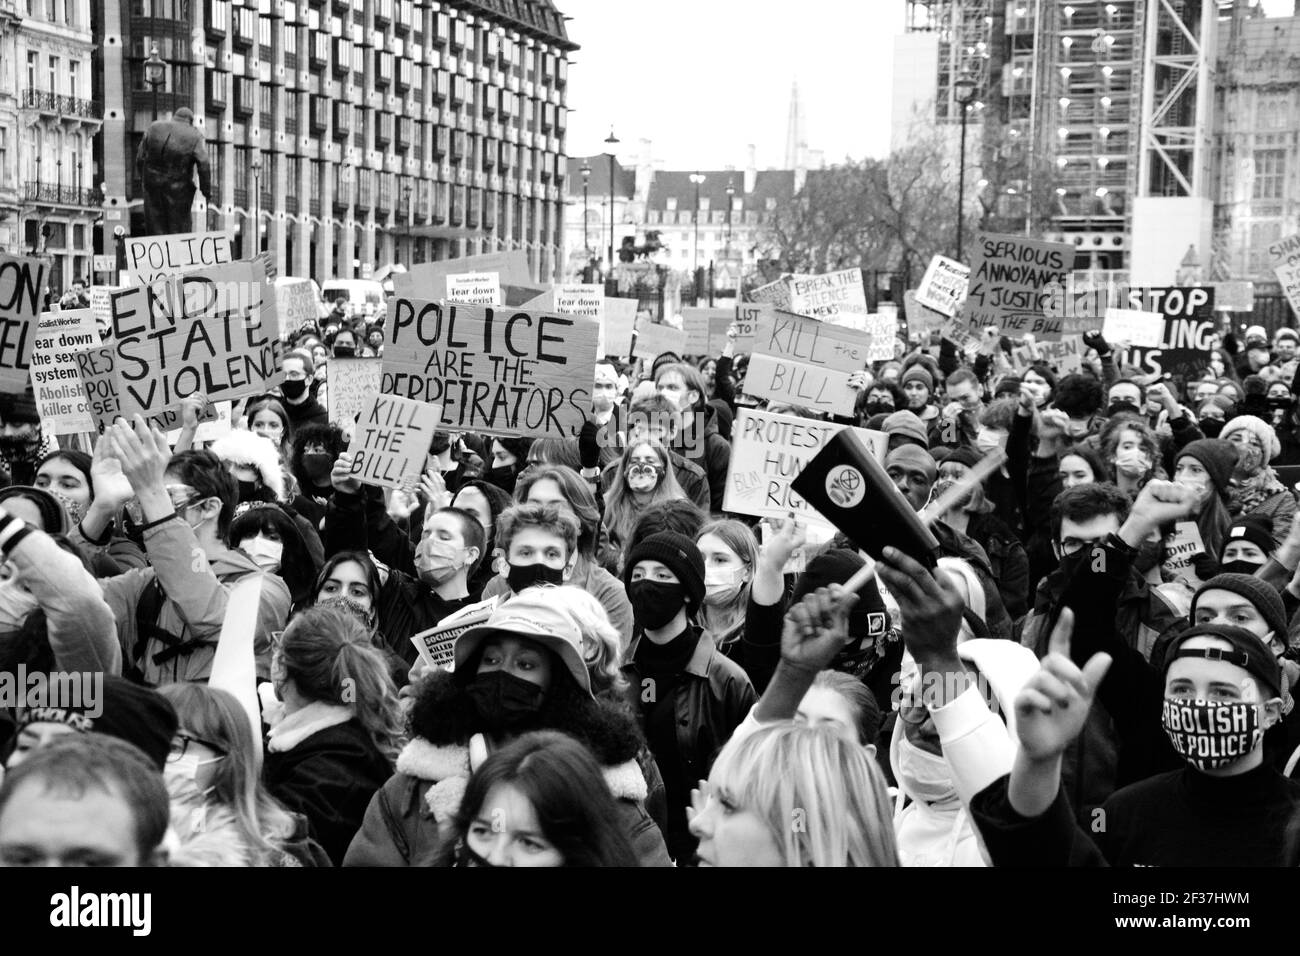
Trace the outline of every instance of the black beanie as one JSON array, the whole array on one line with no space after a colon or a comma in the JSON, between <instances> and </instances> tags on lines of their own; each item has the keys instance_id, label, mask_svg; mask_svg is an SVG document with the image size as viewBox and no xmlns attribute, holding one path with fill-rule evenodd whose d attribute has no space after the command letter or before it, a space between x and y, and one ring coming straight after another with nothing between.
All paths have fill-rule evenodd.
<instances>
[{"instance_id":1,"label":"black beanie","mask_svg":"<svg viewBox=\"0 0 1300 956\"><path fill-rule=\"evenodd\" d=\"M1271 516L1259 512L1234 519L1229 528L1224 543L1223 548L1234 541L1245 541L1255 545L1266 555L1272 554L1276 547L1273 535L1273 522Z\"/></svg>"},{"instance_id":2,"label":"black beanie","mask_svg":"<svg viewBox=\"0 0 1300 956\"><path fill-rule=\"evenodd\" d=\"M1209 590L1225 590L1238 594L1252 604L1278 640L1286 641L1288 633L1287 616L1281 597L1276 588L1256 576L1236 573L1223 573L1213 577L1202 585L1193 596L1189 618L1194 621L1197 603L1203 593Z\"/></svg>"},{"instance_id":3,"label":"black beanie","mask_svg":"<svg viewBox=\"0 0 1300 956\"><path fill-rule=\"evenodd\" d=\"M0 392L0 421L12 424L40 424L40 417L30 384L25 391L20 393L12 392Z\"/></svg>"},{"instance_id":4,"label":"black beanie","mask_svg":"<svg viewBox=\"0 0 1300 956\"><path fill-rule=\"evenodd\" d=\"M1175 460L1187 456L1191 457L1200 463L1205 469L1218 492L1222 494L1227 492L1231 476L1238 456L1235 446L1231 442L1216 438L1204 438L1192 442L1184 446L1177 454Z\"/></svg>"},{"instance_id":5,"label":"black beanie","mask_svg":"<svg viewBox=\"0 0 1300 956\"><path fill-rule=\"evenodd\" d=\"M140 748L156 765L160 772L164 769L173 738L178 727L178 719L172 704L156 691L133 683L120 676L104 674L101 693L94 698L87 694L80 707L40 707L24 709L19 717L19 728L35 723L63 723L83 732L93 731L122 739ZM96 681L102 675L94 674Z\"/></svg>"},{"instance_id":6,"label":"black beanie","mask_svg":"<svg viewBox=\"0 0 1300 956\"><path fill-rule=\"evenodd\" d=\"M688 610L695 611L701 606L705 595L705 571L703 558L696 544L689 537L670 531L664 531L649 536L639 542L631 551L627 557L624 569L624 585L630 585L633 571L638 562L645 560L658 561L673 571L685 590Z\"/></svg>"},{"instance_id":7,"label":"black beanie","mask_svg":"<svg viewBox=\"0 0 1300 956\"><path fill-rule=\"evenodd\" d=\"M832 584L845 584L865 563L859 553L846 549L831 549L813 557L796 581L790 601L791 607L819 588L828 587ZM857 603L850 613L850 635L856 638L882 636L890 627L889 615L878 587L871 584L859 590Z\"/></svg>"}]
</instances>

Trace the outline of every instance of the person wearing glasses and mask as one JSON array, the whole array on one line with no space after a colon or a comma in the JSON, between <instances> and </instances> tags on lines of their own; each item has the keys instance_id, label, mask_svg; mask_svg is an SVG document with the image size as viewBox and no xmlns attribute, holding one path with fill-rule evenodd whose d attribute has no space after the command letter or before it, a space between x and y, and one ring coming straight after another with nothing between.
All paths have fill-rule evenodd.
<instances>
[{"instance_id":1,"label":"person wearing glasses and mask","mask_svg":"<svg viewBox=\"0 0 1300 956\"><path fill-rule=\"evenodd\" d=\"M239 495L236 482L220 459L208 451L187 451L173 456L165 436L136 415L133 425L121 420L108 428L96 444L94 470L109 479L100 495L114 512L134 495L143 521L139 528L151 566L104 580L104 597L115 617L126 672L153 686L178 681L207 680L224 621L229 588L249 575L263 575L254 638L257 677L270 679L270 632L283 628L292 600L282 579L264 572L252 558L227 546L226 539Z\"/></svg>"}]
</instances>

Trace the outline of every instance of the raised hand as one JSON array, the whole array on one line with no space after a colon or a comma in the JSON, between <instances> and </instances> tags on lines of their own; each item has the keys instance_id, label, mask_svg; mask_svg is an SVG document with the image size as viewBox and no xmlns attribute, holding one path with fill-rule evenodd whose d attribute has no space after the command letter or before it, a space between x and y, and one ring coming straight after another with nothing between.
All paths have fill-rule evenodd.
<instances>
[{"instance_id":1,"label":"raised hand","mask_svg":"<svg viewBox=\"0 0 1300 956\"><path fill-rule=\"evenodd\" d=\"M957 638L961 627L964 602L960 594L942 571L933 574L917 562L896 548L886 547L877 566L877 572L897 602L902 616L902 635L906 648L919 665L928 668L940 662L949 663L955 661Z\"/></svg>"},{"instance_id":2,"label":"raised hand","mask_svg":"<svg viewBox=\"0 0 1300 956\"><path fill-rule=\"evenodd\" d=\"M831 588L819 588L790 608L786 615L781 641L781 657L783 661L802 670L815 673L828 667L849 640L848 616L851 609L857 602L857 595L845 591L842 586L836 585Z\"/></svg>"},{"instance_id":3,"label":"raised hand","mask_svg":"<svg viewBox=\"0 0 1300 956\"><path fill-rule=\"evenodd\" d=\"M94 504L102 505L111 515L135 494L131 483L123 472L120 461L114 456L111 433L107 431L98 437L93 452L91 472L92 486L94 493Z\"/></svg>"},{"instance_id":4,"label":"raised hand","mask_svg":"<svg viewBox=\"0 0 1300 956\"><path fill-rule=\"evenodd\" d=\"M1174 482L1162 480L1151 480L1141 491L1129 515L1120 530L1120 538L1132 547L1137 547L1151 535L1160 526L1188 518L1198 506L1198 495L1195 490Z\"/></svg>"},{"instance_id":5,"label":"raised hand","mask_svg":"<svg viewBox=\"0 0 1300 956\"><path fill-rule=\"evenodd\" d=\"M1045 761L1057 758L1082 731L1097 689L1111 664L1110 654L1096 653L1081 669L1073 663L1070 654L1074 612L1067 608L1062 611L1050 638L1048 655L1042 661L1039 669L1022 688L1015 700L1016 732L1023 755L1033 761Z\"/></svg>"},{"instance_id":6,"label":"raised hand","mask_svg":"<svg viewBox=\"0 0 1300 956\"><path fill-rule=\"evenodd\" d=\"M428 512L436 511L450 504L453 495L447 490L445 479L442 474L435 469L429 469L419 479L419 492L428 504Z\"/></svg>"},{"instance_id":7,"label":"raised hand","mask_svg":"<svg viewBox=\"0 0 1300 956\"><path fill-rule=\"evenodd\" d=\"M361 489L361 481L351 477L353 458L350 452L342 452L336 460L330 475L332 485L338 491L351 494L359 494Z\"/></svg>"},{"instance_id":8,"label":"raised hand","mask_svg":"<svg viewBox=\"0 0 1300 956\"><path fill-rule=\"evenodd\" d=\"M806 537L806 529L797 522L792 515L777 526L777 533L769 537L760 550L760 561L769 566L782 570L797 550L805 545Z\"/></svg>"},{"instance_id":9,"label":"raised hand","mask_svg":"<svg viewBox=\"0 0 1300 956\"><path fill-rule=\"evenodd\" d=\"M106 430L113 452L123 474L136 494L142 496L148 492L164 492L164 476L171 457L171 449L164 434L156 429L150 429L143 417L136 414L132 425L121 419Z\"/></svg>"},{"instance_id":10,"label":"raised hand","mask_svg":"<svg viewBox=\"0 0 1300 956\"><path fill-rule=\"evenodd\" d=\"M185 398L181 401L182 428L187 429L196 429L208 405L207 396L201 392L195 392Z\"/></svg>"}]
</instances>

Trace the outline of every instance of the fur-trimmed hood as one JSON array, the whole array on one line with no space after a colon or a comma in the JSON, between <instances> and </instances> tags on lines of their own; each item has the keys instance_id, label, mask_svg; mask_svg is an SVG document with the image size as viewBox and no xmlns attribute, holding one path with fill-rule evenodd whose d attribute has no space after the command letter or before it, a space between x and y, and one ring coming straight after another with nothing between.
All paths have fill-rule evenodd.
<instances>
[{"instance_id":1,"label":"fur-trimmed hood","mask_svg":"<svg viewBox=\"0 0 1300 956\"><path fill-rule=\"evenodd\" d=\"M268 440L246 430L235 429L213 442L211 449L222 461L256 469L264 486L270 490L278 501L284 498L284 478L275 446Z\"/></svg>"}]
</instances>

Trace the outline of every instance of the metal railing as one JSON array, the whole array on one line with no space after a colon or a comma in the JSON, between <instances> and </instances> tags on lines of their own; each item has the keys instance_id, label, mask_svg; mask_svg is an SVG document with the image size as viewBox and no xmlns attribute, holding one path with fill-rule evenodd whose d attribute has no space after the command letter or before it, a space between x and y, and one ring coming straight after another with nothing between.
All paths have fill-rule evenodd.
<instances>
[{"instance_id":1,"label":"metal railing","mask_svg":"<svg viewBox=\"0 0 1300 956\"><path fill-rule=\"evenodd\" d=\"M22 97L22 108L41 110L67 116L74 116L101 120L103 111L102 103L98 102L36 89L24 89Z\"/></svg>"},{"instance_id":2,"label":"metal railing","mask_svg":"<svg viewBox=\"0 0 1300 956\"><path fill-rule=\"evenodd\" d=\"M87 207L103 205L103 193L97 188L81 189L49 183L26 181L23 190L24 201L29 202Z\"/></svg>"}]
</instances>

